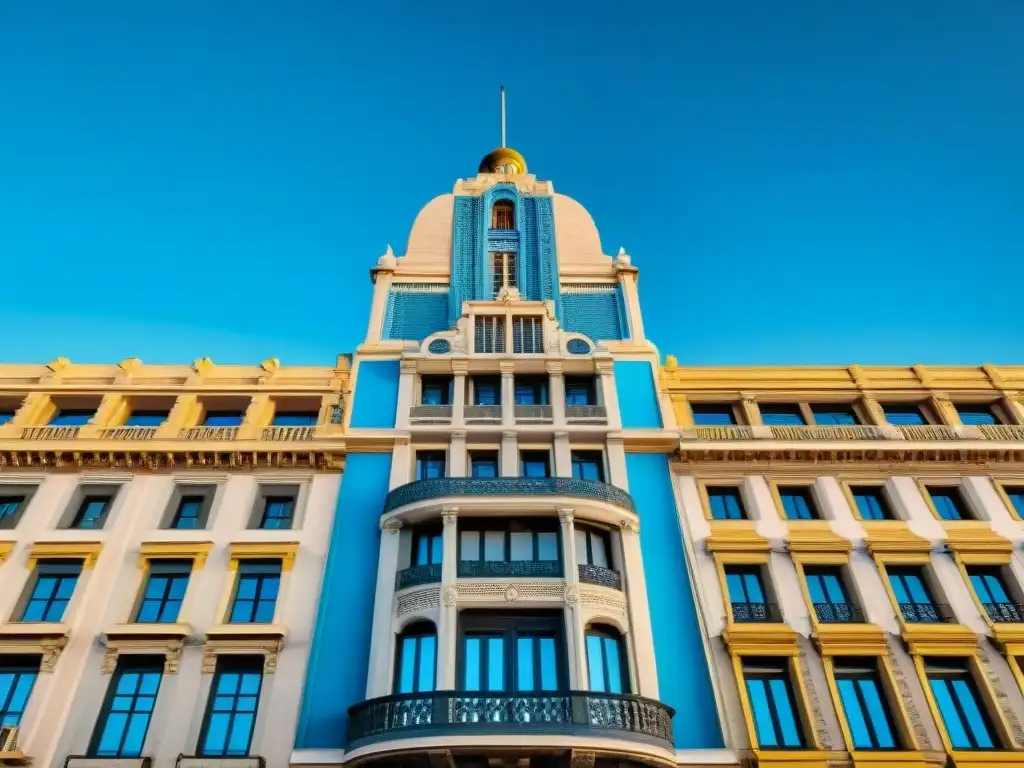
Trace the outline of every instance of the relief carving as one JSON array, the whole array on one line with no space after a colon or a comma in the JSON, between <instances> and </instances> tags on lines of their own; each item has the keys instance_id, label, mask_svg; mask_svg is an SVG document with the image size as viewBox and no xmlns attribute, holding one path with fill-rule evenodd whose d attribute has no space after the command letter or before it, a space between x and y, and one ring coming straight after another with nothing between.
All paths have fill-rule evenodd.
<instances>
[{"instance_id":1,"label":"relief carving","mask_svg":"<svg viewBox=\"0 0 1024 768\"><path fill-rule=\"evenodd\" d=\"M933 747L915 698L911 690L902 666L894 651L892 638L886 637L889 661L891 666L899 695L902 700L919 748L923 750L931 750Z\"/></svg>"},{"instance_id":2,"label":"relief carving","mask_svg":"<svg viewBox=\"0 0 1024 768\"><path fill-rule=\"evenodd\" d=\"M801 649L799 659L804 684L810 708L810 719L812 720L814 729L818 736L818 740L822 748L828 750L833 749L831 737L810 670L807 652Z\"/></svg>"},{"instance_id":3,"label":"relief carving","mask_svg":"<svg viewBox=\"0 0 1024 768\"><path fill-rule=\"evenodd\" d=\"M996 698L997 703L1009 726L1016 747L1024 747L1024 732L1019 719L1010 702L1002 682L993 668L985 648L983 646L978 649L979 660Z\"/></svg>"}]
</instances>

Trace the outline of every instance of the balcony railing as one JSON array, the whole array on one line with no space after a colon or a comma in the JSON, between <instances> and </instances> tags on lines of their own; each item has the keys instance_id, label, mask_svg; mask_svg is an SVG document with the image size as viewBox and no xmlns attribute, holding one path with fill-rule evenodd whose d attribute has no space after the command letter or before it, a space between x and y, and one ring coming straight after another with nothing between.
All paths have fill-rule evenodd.
<instances>
[{"instance_id":1,"label":"balcony railing","mask_svg":"<svg viewBox=\"0 0 1024 768\"><path fill-rule=\"evenodd\" d=\"M732 609L733 621L739 623L777 623L782 621L778 606L772 603L742 602L732 602Z\"/></svg>"},{"instance_id":2,"label":"balcony railing","mask_svg":"<svg viewBox=\"0 0 1024 768\"><path fill-rule=\"evenodd\" d=\"M622 587L620 574L612 569L589 564L578 564L578 574L580 582L602 586L621 591Z\"/></svg>"},{"instance_id":3,"label":"balcony railing","mask_svg":"<svg viewBox=\"0 0 1024 768\"><path fill-rule=\"evenodd\" d=\"M565 410L566 422L572 424L607 424L607 410L606 406L598 405L566 405Z\"/></svg>"},{"instance_id":4,"label":"balcony railing","mask_svg":"<svg viewBox=\"0 0 1024 768\"><path fill-rule=\"evenodd\" d=\"M235 440L239 428L236 426L214 427L197 426L186 428L181 430L179 437L184 440L199 441L210 441Z\"/></svg>"},{"instance_id":5,"label":"balcony railing","mask_svg":"<svg viewBox=\"0 0 1024 768\"><path fill-rule=\"evenodd\" d=\"M631 512L635 511L633 499L628 493L615 486L604 483L573 478L461 478L447 477L415 481L398 487L389 492L384 509L385 513L410 504L446 497L459 496L564 496L607 503Z\"/></svg>"},{"instance_id":6,"label":"balcony railing","mask_svg":"<svg viewBox=\"0 0 1024 768\"><path fill-rule=\"evenodd\" d=\"M62 440L77 439L81 426L39 426L37 427L26 427L22 433L22 438L29 440Z\"/></svg>"},{"instance_id":7,"label":"balcony railing","mask_svg":"<svg viewBox=\"0 0 1024 768\"><path fill-rule=\"evenodd\" d=\"M149 440L154 438L157 431L157 427L127 426L119 426L121 427L106 428L101 431L101 439L129 441L134 440Z\"/></svg>"},{"instance_id":8,"label":"balcony railing","mask_svg":"<svg viewBox=\"0 0 1024 768\"><path fill-rule=\"evenodd\" d=\"M15 725L0 725L0 756L14 756L18 751L18 737L19 727Z\"/></svg>"},{"instance_id":9,"label":"balcony railing","mask_svg":"<svg viewBox=\"0 0 1024 768\"><path fill-rule=\"evenodd\" d=\"M956 617L949 605L925 603L899 603L900 612L904 620L909 623L953 623L957 621Z\"/></svg>"},{"instance_id":10,"label":"balcony railing","mask_svg":"<svg viewBox=\"0 0 1024 768\"><path fill-rule=\"evenodd\" d=\"M983 435L986 439L1006 441L1015 441L1024 440L1024 426L1020 425L979 425L978 427Z\"/></svg>"},{"instance_id":11,"label":"balcony railing","mask_svg":"<svg viewBox=\"0 0 1024 768\"><path fill-rule=\"evenodd\" d=\"M417 424L447 424L451 422L452 418L452 405L419 405L410 408L410 423Z\"/></svg>"},{"instance_id":12,"label":"balcony railing","mask_svg":"<svg viewBox=\"0 0 1024 768\"><path fill-rule=\"evenodd\" d=\"M502 405L467 405L464 409L464 419L467 424L500 424L502 420Z\"/></svg>"},{"instance_id":13,"label":"balcony railing","mask_svg":"<svg viewBox=\"0 0 1024 768\"><path fill-rule=\"evenodd\" d=\"M179 755L175 764L175 768L266 768L266 759L261 756L251 756L215 757Z\"/></svg>"},{"instance_id":14,"label":"balcony railing","mask_svg":"<svg viewBox=\"0 0 1024 768\"><path fill-rule=\"evenodd\" d=\"M831 426L774 426L770 427L772 435L775 439L786 440L838 440L842 441L855 440L868 440L887 439L884 431L881 427L870 425L835 425Z\"/></svg>"},{"instance_id":15,"label":"balcony railing","mask_svg":"<svg viewBox=\"0 0 1024 768\"><path fill-rule=\"evenodd\" d=\"M396 589L400 590L410 587L434 583L439 583L441 580L441 564L430 564L426 565L415 566L398 571L396 575Z\"/></svg>"},{"instance_id":16,"label":"balcony railing","mask_svg":"<svg viewBox=\"0 0 1024 768\"><path fill-rule=\"evenodd\" d=\"M858 606L848 603L836 603L827 602L813 604L814 610L819 622L826 623L863 623L864 619L863 613Z\"/></svg>"},{"instance_id":17,"label":"balcony railing","mask_svg":"<svg viewBox=\"0 0 1024 768\"><path fill-rule=\"evenodd\" d=\"M523 424L540 424L551 423L553 420L553 407L549 405L514 405L514 416L516 423Z\"/></svg>"},{"instance_id":18,"label":"balcony railing","mask_svg":"<svg viewBox=\"0 0 1024 768\"><path fill-rule=\"evenodd\" d=\"M948 440L957 440L961 438L954 427L943 425L897 425L897 429L902 433L905 439L910 440L925 441Z\"/></svg>"},{"instance_id":19,"label":"balcony railing","mask_svg":"<svg viewBox=\"0 0 1024 768\"><path fill-rule=\"evenodd\" d=\"M316 426L271 426L263 429L261 433L261 440L266 441L308 441L314 438Z\"/></svg>"},{"instance_id":20,"label":"balcony railing","mask_svg":"<svg viewBox=\"0 0 1024 768\"><path fill-rule=\"evenodd\" d=\"M753 430L748 426L736 426L705 426L685 427L680 430L683 439L696 440L746 440L753 439Z\"/></svg>"},{"instance_id":21,"label":"balcony railing","mask_svg":"<svg viewBox=\"0 0 1024 768\"><path fill-rule=\"evenodd\" d=\"M560 561L474 561L460 560L457 566L457 575L461 578L495 577L502 578L531 577L562 577L562 565Z\"/></svg>"},{"instance_id":22,"label":"balcony railing","mask_svg":"<svg viewBox=\"0 0 1024 768\"><path fill-rule=\"evenodd\" d=\"M673 750L672 719L675 713L672 708L657 701L637 696L575 691L562 693L482 694L476 692L439 691L430 693L400 694L365 701L349 709L348 748L375 742L432 735L511 734L566 735L621 738L632 741L643 741Z\"/></svg>"},{"instance_id":23,"label":"balcony railing","mask_svg":"<svg viewBox=\"0 0 1024 768\"><path fill-rule=\"evenodd\" d=\"M991 620L997 623L1017 623L1024 622L1024 605L1013 603L982 603L983 606Z\"/></svg>"}]
</instances>

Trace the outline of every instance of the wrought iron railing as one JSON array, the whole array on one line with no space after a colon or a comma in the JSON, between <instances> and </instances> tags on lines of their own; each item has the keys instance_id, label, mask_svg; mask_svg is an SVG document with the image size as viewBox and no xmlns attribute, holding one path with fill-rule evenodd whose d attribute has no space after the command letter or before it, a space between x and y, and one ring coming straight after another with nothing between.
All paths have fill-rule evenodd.
<instances>
[{"instance_id":1,"label":"wrought iron railing","mask_svg":"<svg viewBox=\"0 0 1024 768\"><path fill-rule=\"evenodd\" d=\"M16 725L0 725L0 753L13 753L18 751L18 737L19 727Z\"/></svg>"},{"instance_id":2,"label":"wrought iron railing","mask_svg":"<svg viewBox=\"0 0 1024 768\"><path fill-rule=\"evenodd\" d=\"M774 439L789 440L865 440L885 439L886 435L881 427L870 425L833 425L829 426L774 426L770 427Z\"/></svg>"},{"instance_id":3,"label":"wrought iron railing","mask_svg":"<svg viewBox=\"0 0 1024 768\"><path fill-rule=\"evenodd\" d=\"M26 427L22 433L22 438L29 440L54 440L77 439L81 426L40 426L38 427Z\"/></svg>"},{"instance_id":4,"label":"wrought iron railing","mask_svg":"<svg viewBox=\"0 0 1024 768\"><path fill-rule=\"evenodd\" d=\"M607 410L606 406L600 405L565 405L565 415L568 423L581 424L603 424L607 422Z\"/></svg>"},{"instance_id":5,"label":"wrought iron railing","mask_svg":"<svg viewBox=\"0 0 1024 768\"><path fill-rule=\"evenodd\" d=\"M622 587L620 574L612 569L589 564L578 564L578 573L580 582L602 586L621 591Z\"/></svg>"},{"instance_id":6,"label":"wrought iron railing","mask_svg":"<svg viewBox=\"0 0 1024 768\"><path fill-rule=\"evenodd\" d=\"M446 477L414 481L398 487L389 492L384 509L385 513L410 504L450 496L565 496L607 503L631 512L635 511L633 499L626 491L610 484L573 478L464 478Z\"/></svg>"},{"instance_id":7,"label":"wrought iron railing","mask_svg":"<svg viewBox=\"0 0 1024 768\"><path fill-rule=\"evenodd\" d=\"M457 575L461 578L496 577L508 578L523 577L562 577L562 565L560 561L497 561L483 560L477 561L459 560L457 567Z\"/></svg>"},{"instance_id":8,"label":"wrought iron railing","mask_svg":"<svg viewBox=\"0 0 1024 768\"><path fill-rule=\"evenodd\" d=\"M955 428L947 425L897 425L897 429L902 433L905 439L910 440L928 441L941 440L956 440L961 439L961 435L957 432Z\"/></svg>"},{"instance_id":9,"label":"wrought iron railing","mask_svg":"<svg viewBox=\"0 0 1024 768\"><path fill-rule=\"evenodd\" d=\"M154 438L157 431L157 427L127 426L119 426L121 427L106 428L101 431L101 439L112 440L149 440Z\"/></svg>"},{"instance_id":10,"label":"wrought iron railing","mask_svg":"<svg viewBox=\"0 0 1024 768\"><path fill-rule=\"evenodd\" d=\"M420 424L446 424L451 422L452 418L452 405L420 405L410 407L410 422Z\"/></svg>"},{"instance_id":11,"label":"wrought iron railing","mask_svg":"<svg viewBox=\"0 0 1024 768\"><path fill-rule=\"evenodd\" d=\"M733 621L739 623L777 623L782 621L778 606L772 603L744 602L732 602L732 609Z\"/></svg>"},{"instance_id":12,"label":"wrought iron railing","mask_svg":"<svg viewBox=\"0 0 1024 768\"><path fill-rule=\"evenodd\" d=\"M271 426L263 429L261 433L261 440L266 441L308 441L314 438L316 426Z\"/></svg>"},{"instance_id":13,"label":"wrought iron railing","mask_svg":"<svg viewBox=\"0 0 1024 768\"><path fill-rule=\"evenodd\" d=\"M900 603L899 608L904 620L909 623L952 623L957 621L955 614L949 605L928 603Z\"/></svg>"},{"instance_id":14,"label":"wrought iron railing","mask_svg":"<svg viewBox=\"0 0 1024 768\"><path fill-rule=\"evenodd\" d=\"M978 427L985 438L993 440L1013 441L1024 440L1024 426L1020 425L978 425Z\"/></svg>"},{"instance_id":15,"label":"wrought iron railing","mask_svg":"<svg viewBox=\"0 0 1024 768\"><path fill-rule=\"evenodd\" d=\"M460 691L438 691L429 693L399 694L365 701L349 708L348 747L373 742L430 735L525 733L620 736L632 740L641 740L671 749L673 741L672 727L673 709L661 702L637 696L575 691L560 693L485 694Z\"/></svg>"},{"instance_id":16,"label":"wrought iron railing","mask_svg":"<svg viewBox=\"0 0 1024 768\"><path fill-rule=\"evenodd\" d=\"M983 606L991 620L997 623L1017 623L1024 622L1024 605L1014 603L1000 602L998 603L982 603Z\"/></svg>"},{"instance_id":17,"label":"wrought iron railing","mask_svg":"<svg viewBox=\"0 0 1024 768\"><path fill-rule=\"evenodd\" d=\"M464 407L464 419L467 424L496 424L502 421L502 405L468 405Z\"/></svg>"},{"instance_id":18,"label":"wrought iron railing","mask_svg":"<svg viewBox=\"0 0 1024 768\"><path fill-rule=\"evenodd\" d=\"M517 423L549 423L553 421L553 407L549 405L514 405L514 417Z\"/></svg>"},{"instance_id":19,"label":"wrought iron railing","mask_svg":"<svg viewBox=\"0 0 1024 768\"><path fill-rule=\"evenodd\" d=\"M211 427L198 426L182 429L179 437L184 440L206 441L227 440L235 440L239 428L237 426Z\"/></svg>"},{"instance_id":20,"label":"wrought iron railing","mask_svg":"<svg viewBox=\"0 0 1024 768\"><path fill-rule=\"evenodd\" d=\"M746 440L753 439L753 430L748 426L736 425L732 426L705 426L685 427L680 430L682 439L699 440Z\"/></svg>"},{"instance_id":21,"label":"wrought iron railing","mask_svg":"<svg viewBox=\"0 0 1024 768\"><path fill-rule=\"evenodd\" d=\"M818 620L823 623L862 623L864 619L863 613L858 606L848 603L839 603L825 602L823 603L814 603L813 606Z\"/></svg>"},{"instance_id":22,"label":"wrought iron railing","mask_svg":"<svg viewBox=\"0 0 1024 768\"><path fill-rule=\"evenodd\" d=\"M441 564L430 564L426 565L415 566L398 571L396 575L396 589L404 589L410 587L434 583L439 583L441 580Z\"/></svg>"}]
</instances>

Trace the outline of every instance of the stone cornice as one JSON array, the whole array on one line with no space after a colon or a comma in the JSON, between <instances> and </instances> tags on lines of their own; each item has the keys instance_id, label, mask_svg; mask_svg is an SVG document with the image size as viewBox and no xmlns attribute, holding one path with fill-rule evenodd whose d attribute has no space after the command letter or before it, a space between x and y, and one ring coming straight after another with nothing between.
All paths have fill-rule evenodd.
<instances>
[{"instance_id":1,"label":"stone cornice","mask_svg":"<svg viewBox=\"0 0 1024 768\"><path fill-rule=\"evenodd\" d=\"M168 472L198 469L247 472L257 469L310 469L320 471L342 471L344 467L344 448L338 451L312 450L298 450L295 445L284 451L279 447L262 446L252 450L203 450L135 450L123 448L119 450L64 450L0 449L0 469L26 469L73 472L98 469L118 469L132 471Z\"/></svg>"},{"instance_id":2,"label":"stone cornice","mask_svg":"<svg viewBox=\"0 0 1024 768\"><path fill-rule=\"evenodd\" d=\"M688 474L698 467L721 469L741 469L747 473L779 470L808 472L823 467L849 467L853 465L866 470L884 470L898 464L901 468L939 469L948 472L960 469L1012 471L1024 471L1024 442L1019 446L995 445L989 446L974 444L969 447L941 445L909 448L901 445L840 448L825 445L792 447L765 445L748 445L740 447L735 445L703 446L684 445L673 457L672 466L676 473Z\"/></svg>"}]
</instances>

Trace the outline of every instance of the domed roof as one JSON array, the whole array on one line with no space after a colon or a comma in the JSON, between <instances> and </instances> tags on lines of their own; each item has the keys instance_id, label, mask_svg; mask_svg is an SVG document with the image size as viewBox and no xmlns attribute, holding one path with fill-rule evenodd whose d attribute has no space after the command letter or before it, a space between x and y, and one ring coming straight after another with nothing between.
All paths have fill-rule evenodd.
<instances>
[{"instance_id":1,"label":"domed roof","mask_svg":"<svg viewBox=\"0 0 1024 768\"><path fill-rule=\"evenodd\" d=\"M499 147L488 153L481 162L479 168L479 173L498 173L525 174L527 170L526 161L522 154L514 149L507 147Z\"/></svg>"}]
</instances>

